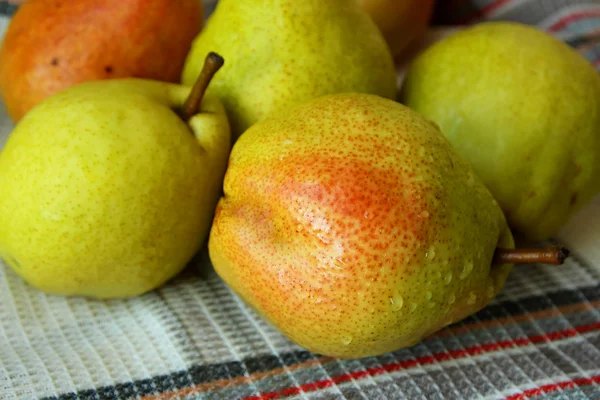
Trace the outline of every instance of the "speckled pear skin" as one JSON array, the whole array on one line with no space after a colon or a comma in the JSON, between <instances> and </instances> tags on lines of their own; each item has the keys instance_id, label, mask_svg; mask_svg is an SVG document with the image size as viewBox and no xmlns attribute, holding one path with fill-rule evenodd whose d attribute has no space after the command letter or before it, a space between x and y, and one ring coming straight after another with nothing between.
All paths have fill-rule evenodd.
<instances>
[{"instance_id":1,"label":"speckled pear skin","mask_svg":"<svg viewBox=\"0 0 600 400\"><path fill-rule=\"evenodd\" d=\"M230 132L223 106L216 98L204 97L200 111L185 124L171 108L182 106L190 91L188 87L156 81L126 78L82 83L49 97L30 111L13 130L0 156L0 256L18 274L37 289L57 295L102 298L120 298L140 295L158 287L178 273L206 241L220 194L230 148Z\"/></svg>"},{"instance_id":2,"label":"speckled pear skin","mask_svg":"<svg viewBox=\"0 0 600 400\"><path fill-rule=\"evenodd\" d=\"M499 206L465 161L460 158L436 126L405 106L377 96L364 94L339 94L322 97L254 125L234 145L224 183L224 195L218 205L209 240L209 254L216 271L233 290L260 314L296 343L316 353L345 358L354 358L377 355L412 345L432 333L481 309L501 290L513 265L490 266L496 246L514 248L513 238Z\"/></svg>"},{"instance_id":3,"label":"speckled pear skin","mask_svg":"<svg viewBox=\"0 0 600 400\"><path fill-rule=\"evenodd\" d=\"M206 54L211 51L219 53L228 61L211 84L209 91L216 94L223 102L227 110L234 136L238 136L254 123L272 114L322 95L344 92L360 92L376 94L388 98L395 98L397 89L395 70L391 53L380 31L371 19L359 6L355 0L220 0L203 30L194 41L182 74L182 83L191 85L200 72Z\"/></svg>"},{"instance_id":4,"label":"speckled pear skin","mask_svg":"<svg viewBox=\"0 0 600 400\"><path fill-rule=\"evenodd\" d=\"M532 240L542 240L555 235L568 219L600 192L600 76L592 64L565 43L536 28L511 22L486 22L464 30L437 43L418 56L407 73L401 96L402 102L436 122L460 154L470 163L502 207L512 229Z\"/></svg>"}]
</instances>

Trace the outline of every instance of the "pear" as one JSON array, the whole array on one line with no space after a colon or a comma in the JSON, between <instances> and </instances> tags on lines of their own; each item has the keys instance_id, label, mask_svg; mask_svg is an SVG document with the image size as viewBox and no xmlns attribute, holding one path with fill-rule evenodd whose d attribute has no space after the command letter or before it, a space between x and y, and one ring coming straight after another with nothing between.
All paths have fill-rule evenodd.
<instances>
[{"instance_id":1,"label":"pear","mask_svg":"<svg viewBox=\"0 0 600 400\"><path fill-rule=\"evenodd\" d=\"M412 345L434 332L483 308L501 290L512 267L511 263L493 262L497 248L509 251L514 247L513 237L500 207L466 161L461 158L435 124L403 105L376 95L353 93L323 96L266 119L254 125L239 138L233 148L224 182L224 195L218 204L208 244L209 254L216 271L235 293L294 342L316 353L345 358L355 358L381 354Z\"/></svg>"},{"instance_id":2,"label":"pear","mask_svg":"<svg viewBox=\"0 0 600 400\"><path fill-rule=\"evenodd\" d=\"M469 161L478 175L488 187L501 206L513 231L528 240L543 240L555 235L568 219L600 192L600 77L592 64L565 43L534 27L508 22L486 22L463 30L436 43L417 57L408 70L402 90L401 101L438 124L462 157Z\"/></svg>"},{"instance_id":3,"label":"pear","mask_svg":"<svg viewBox=\"0 0 600 400\"><path fill-rule=\"evenodd\" d=\"M183 70L182 82L189 85L195 78L208 51L216 51L228 60L208 91L217 95L225 104L235 139L249 127L269 115L322 95L344 92L365 92L391 98L396 96L396 76L392 56L381 33L373 21L359 6L356 0L220 0L203 30L194 41Z\"/></svg>"},{"instance_id":4,"label":"pear","mask_svg":"<svg viewBox=\"0 0 600 400\"><path fill-rule=\"evenodd\" d=\"M401 60L408 56L408 50L424 36L432 18L435 4L435 0L357 0L360 5L371 17L381 31L393 55L396 60Z\"/></svg>"},{"instance_id":5,"label":"pear","mask_svg":"<svg viewBox=\"0 0 600 400\"><path fill-rule=\"evenodd\" d=\"M223 60L211 53L194 88L163 82L130 78L91 82L76 85L48 98L31 110L16 126L0 156L0 254L12 269L33 286L52 294L111 298L135 296L156 288L179 272L206 241L220 192L230 149L230 131L224 108L217 98L201 95Z\"/></svg>"},{"instance_id":6,"label":"pear","mask_svg":"<svg viewBox=\"0 0 600 400\"><path fill-rule=\"evenodd\" d=\"M79 83L96 80L132 77L173 82L179 81L184 62L193 40L201 30L204 23L204 10L200 0L77 0L76 5L60 0L24 1L10 21L0 49L0 87L3 101L12 120L16 122L34 106L51 95Z\"/></svg>"}]
</instances>

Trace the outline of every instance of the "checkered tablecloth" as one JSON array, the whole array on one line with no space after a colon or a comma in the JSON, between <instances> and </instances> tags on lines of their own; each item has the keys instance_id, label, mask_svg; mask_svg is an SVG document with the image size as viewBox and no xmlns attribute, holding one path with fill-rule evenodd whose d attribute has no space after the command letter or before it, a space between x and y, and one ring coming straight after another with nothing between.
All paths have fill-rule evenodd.
<instances>
[{"instance_id":1,"label":"checkered tablecloth","mask_svg":"<svg viewBox=\"0 0 600 400\"><path fill-rule=\"evenodd\" d=\"M0 400L33 399L143 399L148 400L190 398L225 399L273 399L277 398L320 399L600 399L600 196L567 224L555 240L568 245L573 253L564 266L526 266L516 267L503 291L487 308L410 348L377 357L355 360L339 360L310 353L290 342L251 311L219 280L204 253L197 263L164 287L135 299L103 301L49 296L30 287L0 263ZM461 1L440 0L435 19L437 23L472 23L482 19L511 19L541 26L576 47L596 65L600 66L600 1L502 0ZM0 104L0 147L13 127ZM15 7L0 3L0 34L4 29Z\"/></svg>"}]
</instances>

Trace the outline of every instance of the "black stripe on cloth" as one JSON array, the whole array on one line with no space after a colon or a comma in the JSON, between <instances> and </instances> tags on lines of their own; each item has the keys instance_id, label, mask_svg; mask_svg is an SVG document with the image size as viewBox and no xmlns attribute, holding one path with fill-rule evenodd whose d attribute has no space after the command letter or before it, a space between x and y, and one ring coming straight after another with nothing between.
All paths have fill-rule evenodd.
<instances>
[{"instance_id":1,"label":"black stripe on cloth","mask_svg":"<svg viewBox=\"0 0 600 400\"><path fill-rule=\"evenodd\" d=\"M7 16L12 16L15 12L17 10L18 6L7 3L3 1L0 1L0 15Z\"/></svg>"},{"instance_id":2,"label":"black stripe on cloth","mask_svg":"<svg viewBox=\"0 0 600 400\"><path fill-rule=\"evenodd\" d=\"M150 379L137 380L133 382L121 383L114 386L101 387L97 389L82 390L75 393L68 393L57 396L44 397L40 400L115 400L132 399L137 397L163 393L188 387L224 379L230 379L243 376L247 373L252 374L258 372L264 372L285 366L289 366L316 358L316 355L306 351L297 351L278 355L267 355L249 358L242 361L235 361L216 364L192 366L188 371L180 371L166 375L157 376Z\"/></svg>"},{"instance_id":3,"label":"black stripe on cloth","mask_svg":"<svg viewBox=\"0 0 600 400\"><path fill-rule=\"evenodd\" d=\"M524 298L517 301L504 301L500 303L489 305L474 315L466 318L455 325L460 325L472 323L476 321L492 320L508 316L513 316L540 311L558 306L566 306L586 301L591 302L600 300L600 285L579 288L576 290L562 290L531 297Z\"/></svg>"},{"instance_id":4,"label":"black stripe on cloth","mask_svg":"<svg viewBox=\"0 0 600 400\"><path fill-rule=\"evenodd\" d=\"M59 396L46 397L41 400L115 400L132 399L137 397L158 394L225 379L231 379L259 372L264 372L317 358L319 356L306 351L297 351L277 355L265 355L247 358L241 361L235 361L206 365L196 365L185 371L180 371L151 378L104 387L63 394ZM563 290L542 295L525 298L518 301L507 301L487 307L475 315L460 322L455 325L462 325L470 322L495 319L508 316L515 316L559 306L566 306L579 303L586 300L591 301L600 300L600 285L596 285L572 290Z\"/></svg>"}]
</instances>

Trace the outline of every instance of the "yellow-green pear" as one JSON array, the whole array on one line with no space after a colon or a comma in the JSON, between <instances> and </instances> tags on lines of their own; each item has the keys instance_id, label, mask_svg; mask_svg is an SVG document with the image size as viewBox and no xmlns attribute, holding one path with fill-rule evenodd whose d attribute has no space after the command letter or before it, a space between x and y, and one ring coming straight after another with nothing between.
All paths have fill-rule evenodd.
<instances>
[{"instance_id":1,"label":"yellow-green pear","mask_svg":"<svg viewBox=\"0 0 600 400\"><path fill-rule=\"evenodd\" d=\"M242 135L234 145L224 183L224 195L219 202L209 240L209 254L216 271L233 290L260 314L296 343L319 354L348 358L378 355L412 345L434 332L483 308L502 288L513 264L494 261L499 249L510 252L515 243L500 207L466 161L460 157L436 125L407 107L379 96L353 93L323 96L257 123Z\"/></svg>"},{"instance_id":2,"label":"yellow-green pear","mask_svg":"<svg viewBox=\"0 0 600 400\"><path fill-rule=\"evenodd\" d=\"M356 0L220 0L202 32L195 38L182 74L182 83L192 83L202 66L205 55L214 50L229 60L211 85L210 92L216 94L225 104L235 139L250 126L269 115L322 95L344 92L364 92L391 98L396 97L396 75L391 53L380 31Z\"/></svg>"},{"instance_id":3,"label":"yellow-green pear","mask_svg":"<svg viewBox=\"0 0 600 400\"><path fill-rule=\"evenodd\" d=\"M156 288L179 272L206 241L220 192L230 149L230 130L223 106L217 98L209 96L202 98L203 91L223 60L213 54L207 58L206 67L194 88L162 82L137 79L120 79L83 83L53 95L30 111L16 126L0 155L0 254L10 267L32 285L48 293L106 298L135 296Z\"/></svg>"},{"instance_id":4,"label":"yellow-green pear","mask_svg":"<svg viewBox=\"0 0 600 400\"><path fill-rule=\"evenodd\" d=\"M471 163L478 175L491 191L504 211L511 227L528 239L541 240L554 235L572 215L600 192L600 76L592 64L565 43L534 27L511 22L486 22L463 30L435 44L421 54L410 66L402 91L401 101L436 122L460 154Z\"/></svg>"}]
</instances>

